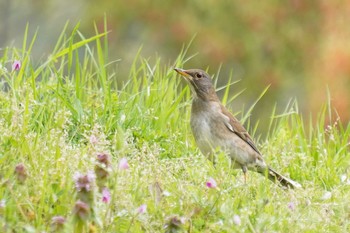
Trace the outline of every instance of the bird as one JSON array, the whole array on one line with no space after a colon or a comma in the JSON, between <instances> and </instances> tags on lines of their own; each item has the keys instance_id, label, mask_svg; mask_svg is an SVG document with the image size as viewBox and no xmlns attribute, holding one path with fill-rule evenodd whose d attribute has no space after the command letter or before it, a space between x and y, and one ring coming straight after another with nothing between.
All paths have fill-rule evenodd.
<instances>
[{"instance_id":1,"label":"bird","mask_svg":"<svg viewBox=\"0 0 350 233\"><path fill-rule=\"evenodd\" d=\"M270 180L278 183L281 187L290 188L301 188L302 186L297 182L282 175L267 165L261 153L258 149L253 140L247 131L243 126L221 102L212 83L211 78L206 72L200 69L191 69L185 70L178 67L173 69L186 80L190 87L193 99L192 102L190 122L191 130L197 145L203 155L213 161L216 153L218 149L226 154L231 158L234 169L242 169L246 183L247 177L247 170L258 172Z\"/></svg>"}]
</instances>

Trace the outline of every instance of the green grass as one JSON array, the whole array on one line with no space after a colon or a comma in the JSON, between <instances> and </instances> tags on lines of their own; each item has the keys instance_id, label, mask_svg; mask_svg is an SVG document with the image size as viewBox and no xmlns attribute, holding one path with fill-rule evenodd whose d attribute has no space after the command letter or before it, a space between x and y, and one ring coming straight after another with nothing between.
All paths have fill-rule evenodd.
<instances>
[{"instance_id":1,"label":"green grass","mask_svg":"<svg viewBox=\"0 0 350 233\"><path fill-rule=\"evenodd\" d=\"M267 162L278 171L293 178L303 185L303 189L286 191L257 174L250 172L248 182L244 185L242 171L233 171L225 155L220 155L216 168L200 154L193 141L189 127L190 91L172 69L175 65L181 68L186 61L185 48L173 64L164 66L159 58L152 63L136 54L129 77L120 77L116 68L117 61L109 61L106 31L87 38L80 34L77 26L69 36L64 29L56 46L46 60L36 63L32 62L31 53L36 36L29 41L26 30L22 48L8 48L1 50L0 135L0 232L49 232L53 230L52 221L53 216L65 216L64 232L163 232L170 229L163 227L173 221L173 232L204 232L348 232L350 211L349 203L350 189L349 152L350 126L341 126L337 119L333 119L329 102L320 112L316 121L306 125L295 101L290 103L282 113L272 111L268 137L259 140L259 145ZM89 194L90 215L85 219L80 220L74 211L74 204L85 195L76 190L73 177L76 172L85 173L93 171L97 163L96 156L100 151L110 154L111 165L107 171L110 175L104 183L109 189L113 198L109 204L103 203L100 191L95 184ZM27 178L21 183L15 172L15 166L21 163L25 165ZM248 120L250 110L237 116L246 121L252 135L257 127ZM208 189L205 183L211 176L218 182L218 189ZM131 168L125 170L117 169L120 159L126 157ZM19 60L23 63L20 70L11 72L10 67L14 60ZM147 212L138 214L136 209L143 204L147 204ZM227 84L223 100L231 103ZM96 144L90 141L92 135L97 138ZM237 215L241 220L241 225L237 224Z\"/></svg>"}]
</instances>

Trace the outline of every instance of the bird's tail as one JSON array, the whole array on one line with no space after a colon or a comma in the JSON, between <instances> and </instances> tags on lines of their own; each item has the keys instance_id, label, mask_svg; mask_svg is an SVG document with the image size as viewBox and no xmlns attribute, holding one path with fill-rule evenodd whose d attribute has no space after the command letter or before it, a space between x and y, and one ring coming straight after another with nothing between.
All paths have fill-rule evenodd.
<instances>
[{"instance_id":1,"label":"bird's tail","mask_svg":"<svg viewBox=\"0 0 350 233\"><path fill-rule=\"evenodd\" d=\"M288 178L280 174L271 168L269 166L268 171L268 175L267 173L268 179L269 179L274 182L278 182L283 186L290 188L300 188L302 187L299 183Z\"/></svg>"}]
</instances>

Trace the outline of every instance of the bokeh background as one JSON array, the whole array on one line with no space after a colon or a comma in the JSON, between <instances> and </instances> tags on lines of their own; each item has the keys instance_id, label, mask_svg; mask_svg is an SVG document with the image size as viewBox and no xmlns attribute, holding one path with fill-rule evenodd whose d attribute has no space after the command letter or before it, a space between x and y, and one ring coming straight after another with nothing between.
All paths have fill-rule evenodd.
<instances>
[{"instance_id":1,"label":"bokeh background","mask_svg":"<svg viewBox=\"0 0 350 233\"><path fill-rule=\"evenodd\" d=\"M29 23L30 35L39 30L38 36L34 48L33 59L39 63L48 56L67 21L72 29L80 21L80 30L86 37L94 34L94 22L102 29L105 15L108 21L109 37L109 55L111 60L121 59L117 67L120 78L127 77L131 62L142 45L141 55L146 58L154 59L158 56L164 64L172 64L184 45L188 45L193 38L188 55L197 54L183 67L208 69L210 74L217 74L220 68L219 85L225 85L231 73L233 80L241 80L231 88L234 93L246 89L230 106L234 112L243 108L247 109L267 86L272 85L251 114L253 119L260 119L264 129L264 117L267 121L275 102L281 112L290 99L296 98L302 113L309 119L310 111L315 117L327 100L327 90L329 90L332 105L337 111L342 122L347 124L350 118L350 0L321 1L313 0L308 1L298 0L275 1L203 0L186 1L142 0L115 1L101 0L97 1L87 0L0 0L0 48L11 46L21 46L26 24Z\"/></svg>"}]
</instances>

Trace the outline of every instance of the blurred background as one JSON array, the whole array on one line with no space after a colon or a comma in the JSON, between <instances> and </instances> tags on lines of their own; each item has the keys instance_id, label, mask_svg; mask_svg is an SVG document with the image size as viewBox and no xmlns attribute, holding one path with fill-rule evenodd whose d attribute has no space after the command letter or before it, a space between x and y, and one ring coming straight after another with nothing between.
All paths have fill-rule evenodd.
<instances>
[{"instance_id":1,"label":"blurred background","mask_svg":"<svg viewBox=\"0 0 350 233\"><path fill-rule=\"evenodd\" d=\"M232 89L231 96L241 90L246 89L230 106L233 112L248 108L268 85L272 85L257 105L252 114L252 120L262 120L261 125L265 125L263 119L267 120L275 103L281 112L290 99L296 98L303 114L308 118L311 111L315 117L327 100L327 88L330 93L332 106L336 109L342 122L347 124L350 118L350 1L345 0L327 1L319 1L287 0L283 1L267 0L263 1L215 0L167 0L141 0L115 1L101 0L97 1L87 0L0 0L0 48L11 46L21 46L26 24L29 23L31 36L38 27L39 32L33 52L33 59L39 63L41 59L45 59L53 48L65 24L69 20L71 29L76 23L81 22L80 30L86 37L94 34L94 21L102 29L105 15L108 21L109 35L109 56L111 60L122 59L118 64L119 77L128 77L129 66L142 45L141 55L152 60L159 56L163 64L170 65L174 62L181 49L193 39L187 55L197 54L182 68L198 68L207 69L213 76L220 69L219 86L225 85L231 72L233 81L240 80Z\"/></svg>"}]
</instances>

